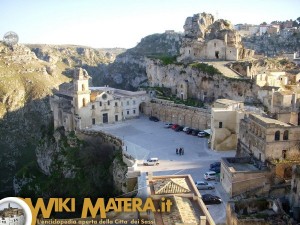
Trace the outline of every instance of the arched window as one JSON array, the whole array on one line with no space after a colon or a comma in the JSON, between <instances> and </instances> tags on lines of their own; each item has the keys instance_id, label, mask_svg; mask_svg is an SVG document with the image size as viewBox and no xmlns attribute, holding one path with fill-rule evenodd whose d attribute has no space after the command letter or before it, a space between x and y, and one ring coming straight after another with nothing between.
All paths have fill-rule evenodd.
<instances>
[{"instance_id":1,"label":"arched window","mask_svg":"<svg viewBox=\"0 0 300 225\"><path fill-rule=\"evenodd\" d=\"M283 134L283 140L288 140L289 133L288 130L285 130Z\"/></svg>"},{"instance_id":2,"label":"arched window","mask_svg":"<svg viewBox=\"0 0 300 225\"><path fill-rule=\"evenodd\" d=\"M275 141L281 140L280 139L280 131L276 131L275 134Z\"/></svg>"},{"instance_id":3,"label":"arched window","mask_svg":"<svg viewBox=\"0 0 300 225\"><path fill-rule=\"evenodd\" d=\"M85 86L86 85L82 84L82 91L85 91Z\"/></svg>"},{"instance_id":4,"label":"arched window","mask_svg":"<svg viewBox=\"0 0 300 225\"><path fill-rule=\"evenodd\" d=\"M87 106L86 105L86 99L84 98L83 97L82 102L83 107Z\"/></svg>"}]
</instances>

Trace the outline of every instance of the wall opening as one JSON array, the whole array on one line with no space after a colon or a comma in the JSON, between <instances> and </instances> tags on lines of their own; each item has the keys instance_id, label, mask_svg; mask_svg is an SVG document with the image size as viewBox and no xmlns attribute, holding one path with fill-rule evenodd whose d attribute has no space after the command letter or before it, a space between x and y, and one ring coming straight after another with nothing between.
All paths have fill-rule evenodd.
<instances>
[{"instance_id":1,"label":"wall opening","mask_svg":"<svg viewBox=\"0 0 300 225\"><path fill-rule=\"evenodd\" d=\"M280 131L276 131L275 134L275 138L274 136L275 141L279 141L280 139Z\"/></svg>"},{"instance_id":2,"label":"wall opening","mask_svg":"<svg viewBox=\"0 0 300 225\"><path fill-rule=\"evenodd\" d=\"M216 59L219 59L219 51L215 51L215 55Z\"/></svg>"},{"instance_id":3,"label":"wall opening","mask_svg":"<svg viewBox=\"0 0 300 225\"><path fill-rule=\"evenodd\" d=\"M108 123L108 113L104 113L103 116L103 123Z\"/></svg>"},{"instance_id":4,"label":"wall opening","mask_svg":"<svg viewBox=\"0 0 300 225\"><path fill-rule=\"evenodd\" d=\"M84 98L83 97L82 102L83 107L87 106L86 105L86 99Z\"/></svg>"}]
</instances>

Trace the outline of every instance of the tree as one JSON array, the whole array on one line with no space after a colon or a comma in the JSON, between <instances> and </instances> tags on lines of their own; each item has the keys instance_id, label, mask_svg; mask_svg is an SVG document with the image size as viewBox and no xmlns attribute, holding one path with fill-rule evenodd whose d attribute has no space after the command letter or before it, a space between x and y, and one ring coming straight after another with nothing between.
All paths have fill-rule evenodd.
<instances>
[{"instance_id":1,"label":"tree","mask_svg":"<svg viewBox=\"0 0 300 225\"><path fill-rule=\"evenodd\" d=\"M268 25L266 24L268 23L264 22L259 25Z\"/></svg>"}]
</instances>

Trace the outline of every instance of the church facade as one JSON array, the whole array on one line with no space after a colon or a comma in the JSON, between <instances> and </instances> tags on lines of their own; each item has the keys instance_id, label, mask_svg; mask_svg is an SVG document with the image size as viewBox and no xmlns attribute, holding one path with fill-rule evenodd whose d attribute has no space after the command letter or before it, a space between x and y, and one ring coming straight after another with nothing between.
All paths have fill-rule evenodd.
<instances>
[{"instance_id":1,"label":"church facade","mask_svg":"<svg viewBox=\"0 0 300 225\"><path fill-rule=\"evenodd\" d=\"M101 87L89 87L89 80L90 78L85 70L79 68L75 70L73 82L69 83L65 83L59 86L59 90L52 96L50 101L54 119L54 126L55 128L63 126L68 131L87 128L93 125L110 124L129 119L138 117L144 106L150 99L146 92L147 91L139 91L135 92L112 88L107 86Z\"/></svg>"}]
</instances>

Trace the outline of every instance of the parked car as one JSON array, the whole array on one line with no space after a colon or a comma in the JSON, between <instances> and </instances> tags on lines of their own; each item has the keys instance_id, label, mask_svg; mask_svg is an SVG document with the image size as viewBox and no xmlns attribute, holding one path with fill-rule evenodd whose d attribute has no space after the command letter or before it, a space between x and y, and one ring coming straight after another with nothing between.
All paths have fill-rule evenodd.
<instances>
[{"instance_id":1,"label":"parked car","mask_svg":"<svg viewBox=\"0 0 300 225\"><path fill-rule=\"evenodd\" d=\"M163 126L166 128L171 128L173 124L171 123L167 123Z\"/></svg>"},{"instance_id":2,"label":"parked car","mask_svg":"<svg viewBox=\"0 0 300 225\"><path fill-rule=\"evenodd\" d=\"M204 179L207 180L215 180L216 178L216 172L212 171L209 171L204 174Z\"/></svg>"},{"instance_id":3,"label":"parked car","mask_svg":"<svg viewBox=\"0 0 300 225\"><path fill-rule=\"evenodd\" d=\"M151 121L157 122L160 121L157 117L153 116L150 116L149 119Z\"/></svg>"},{"instance_id":4,"label":"parked car","mask_svg":"<svg viewBox=\"0 0 300 225\"><path fill-rule=\"evenodd\" d=\"M176 132L183 131L184 126L183 128L183 126L179 126L174 129Z\"/></svg>"},{"instance_id":5,"label":"parked car","mask_svg":"<svg viewBox=\"0 0 300 225\"><path fill-rule=\"evenodd\" d=\"M193 129L190 128L186 130L185 133L188 134L192 134Z\"/></svg>"},{"instance_id":6,"label":"parked car","mask_svg":"<svg viewBox=\"0 0 300 225\"><path fill-rule=\"evenodd\" d=\"M197 188L197 189L202 190L211 190L215 188L215 187L207 182L203 181L196 181L195 184Z\"/></svg>"},{"instance_id":7,"label":"parked car","mask_svg":"<svg viewBox=\"0 0 300 225\"><path fill-rule=\"evenodd\" d=\"M210 168L210 171L213 171L217 173L220 173L220 167L217 166L215 167Z\"/></svg>"},{"instance_id":8,"label":"parked car","mask_svg":"<svg viewBox=\"0 0 300 225\"><path fill-rule=\"evenodd\" d=\"M188 127L187 126L183 128L183 131L186 132L188 128L189 130L189 127Z\"/></svg>"},{"instance_id":9,"label":"parked car","mask_svg":"<svg viewBox=\"0 0 300 225\"><path fill-rule=\"evenodd\" d=\"M221 166L221 162L215 162L211 164L210 165L210 169L212 169L214 167L220 167Z\"/></svg>"},{"instance_id":10,"label":"parked car","mask_svg":"<svg viewBox=\"0 0 300 225\"><path fill-rule=\"evenodd\" d=\"M142 164L145 164L143 165L150 166L154 166L159 164L159 162L158 158L150 158Z\"/></svg>"},{"instance_id":11,"label":"parked car","mask_svg":"<svg viewBox=\"0 0 300 225\"><path fill-rule=\"evenodd\" d=\"M202 199L205 204L220 204L222 203L222 199L219 197L214 195L208 194L204 194L203 196L202 194Z\"/></svg>"},{"instance_id":12,"label":"parked car","mask_svg":"<svg viewBox=\"0 0 300 225\"><path fill-rule=\"evenodd\" d=\"M193 137L194 136L197 136L200 131L196 129L195 128L192 132Z\"/></svg>"},{"instance_id":13,"label":"parked car","mask_svg":"<svg viewBox=\"0 0 300 225\"><path fill-rule=\"evenodd\" d=\"M203 131L200 131L197 136L200 137L205 137L209 135L205 132Z\"/></svg>"},{"instance_id":14,"label":"parked car","mask_svg":"<svg viewBox=\"0 0 300 225\"><path fill-rule=\"evenodd\" d=\"M179 125L177 124L173 124L171 127L171 129L175 130Z\"/></svg>"}]
</instances>

